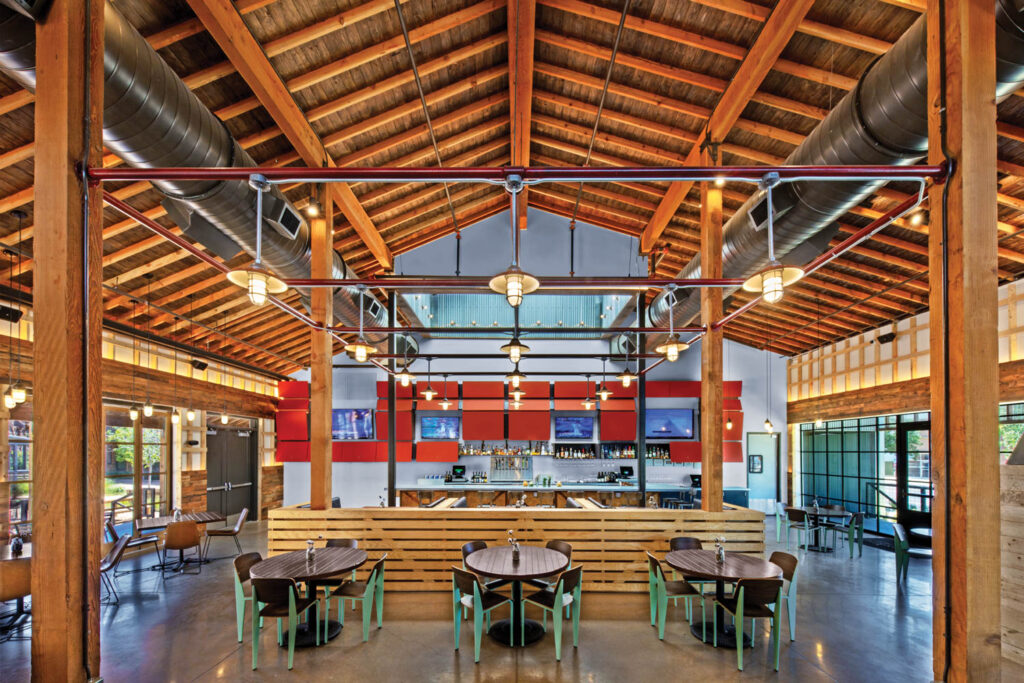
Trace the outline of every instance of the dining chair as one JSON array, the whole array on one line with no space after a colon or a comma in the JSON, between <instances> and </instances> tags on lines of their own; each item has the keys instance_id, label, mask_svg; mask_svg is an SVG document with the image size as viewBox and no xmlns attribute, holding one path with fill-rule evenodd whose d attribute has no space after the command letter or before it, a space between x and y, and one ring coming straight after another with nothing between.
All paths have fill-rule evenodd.
<instances>
[{"instance_id":1,"label":"dining chair","mask_svg":"<svg viewBox=\"0 0 1024 683\"><path fill-rule=\"evenodd\" d=\"M790 640L795 641L795 635L797 594L797 574L798 559L794 556L781 551L774 551L768 561L778 566L783 570L784 588L782 599L786 604L790 635Z\"/></svg>"},{"instance_id":2,"label":"dining chair","mask_svg":"<svg viewBox=\"0 0 1024 683\"><path fill-rule=\"evenodd\" d=\"M786 504L781 501L776 501L775 527L776 529L776 543L781 542L781 535L784 524L785 525L787 518Z\"/></svg>"},{"instance_id":3,"label":"dining chair","mask_svg":"<svg viewBox=\"0 0 1024 683\"><path fill-rule=\"evenodd\" d=\"M779 632L783 582L781 579L742 579L737 582L733 596L715 600L716 605L720 606L735 617L735 634L737 653L737 668L743 671L744 629L744 619L748 617L752 618L751 633L752 642L756 635L755 618L770 618L772 622L770 635L774 638L775 649L774 654L774 670L779 671L780 643ZM714 609L714 644L717 648L717 609Z\"/></svg>"},{"instance_id":4,"label":"dining chair","mask_svg":"<svg viewBox=\"0 0 1024 683\"><path fill-rule=\"evenodd\" d=\"M545 547L558 552L565 556L569 562L567 569L572 567L572 546L567 542L559 540L553 540L546 543ZM542 589L551 589L555 586L555 581L550 582L543 579L537 579L526 582L533 586ZM568 608L566 610L566 618L570 618L570 612Z\"/></svg>"},{"instance_id":5,"label":"dining chair","mask_svg":"<svg viewBox=\"0 0 1024 683\"><path fill-rule=\"evenodd\" d=\"M702 623L705 615L703 595L686 581L666 580L659 560L649 552L647 552L649 571L649 585L651 620L652 627L657 622L659 640L663 640L669 598L678 603L678 599L685 599L687 619L692 624L692 607L690 603L693 598L697 598L701 601L702 613ZM706 638L706 630L701 633Z\"/></svg>"},{"instance_id":6,"label":"dining chair","mask_svg":"<svg viewBox=\"0 0 1024 683\"><path fill-rule=\"evenodd\" d=\"M479 663L480 651L480 644L485 618L489 631L492 611L507 603L511 606L513 601L506 595L490 590L483 586L476 575L466 570L452 566L453 619L455 650L459 649L461 622L466 609L472 609L474 620L474 661ZM514 630L509 628L510 647L514 642ZM460 608L463 613L460 617Z\"/></svg>"},{"instance_id":7,"label":"dining chair","mask_svg":"<svg viewBox=\"0 0 1024 683\"><path fill-rule=\"evenodd\" d=\"M163 565L166 566L168 551L178 550L179 560L173 571L184 571L185 564L184 551L195 548L199 558L196 574L201 573L202 565L201 545L202 541L198 525L195 521L188 520L171 523L166 527L163 552ZM166 571L162 569L162 574L166 576Z\"/></svg>"},{"instance_id":8,"label":"dining chair","mask_svg":"<svg viewBox=\"0 0 1024 683\"><path fill-rule=\"evenodd\" d=\"M352 569L349 580L340 576L317 580L310 583L315 591L323 587L325 594L332 588L336 588L342 585L347 580L356 581L356 570ZM344 538L333 538L326 541L325 547L330 548L358 548L358 542L356 539ZM351 601L353 611L356 607L356 599Z\"/></svg>"},{"instance_id":9,"label":"dining chair","mask_svg":"<svg viewBox=\"0 0 1024 683\"><path fill-rule=\"evenodd\" d=\"M833 547L837 549L837 534L846 534L849 548L850 558L852 559L854 555L854 546L856 545L858 549L858 557L862 556L863 552L864 524L864 518L865 516L863 512L855 512L850 519L849 523L842 525L837 524L830 527L833 535Z\"/></svg>"},{"instance_id":10,"label":"dining chair","mask_svg":"<svg viewBox=\"0 0 1024 683\"><path fill-rule=\"evenodd\" d=\"M582 566L577 566L562 572L554 583L551 590L540 590L523 598L524 602L534 604L542 609L544 630L547 631L546 623L548 611L552 613L556 656L556 660L561 660L562 623L562 608L566 610L567 618L571 616L573 624L573 646L578 648L579 636L579 621L581 604ZM525 643L525 619L520 622L521 632L521 640Z\"/></svg>"},{"instance_id":11,"label":"dining chair","mask_svg":"<svg viewBox=\"0 0 1024 683\"><path fill-rule=\"evenodd\" d=\"M461 548L463 563L463 569L466 569L465 560L469 555L477 551L485 549L488 547L486 542L481 540L476 540L465 543Z\"/></svg>"},{"instance_id":12,"label":"dining chair","mask_svg":"<svg viewBox=\"0 0 1024 683\"><path fill-rule=\"evenodd\" d=\"M698 550L703 548L703 543L697 537L687 537L683 536L670 539L669 544L670 551L685 550ZM683 576L683 579L692 585L698 586L702 595L707 584L715 585L715 581L710 581L688 576ZM673 580L678 579L678 575L675 569L672 570ZM689 602L687 602L687 608L689 612ZM692 619L692 616L687 616Z\"/></svg>"},{"instance_id":13,"label":"dining chair","mask_svg":"<svg viewBox=\"0 0 1024 683\"><path fill-rule=\"evenodd\" d=\"M241 554L234 558L233 564L234 568L234 588L238 642L242 642L245 608L247 603L253 604L250 572L252 567L263 559L260 553L256 552ZM245 583L250 583L249 594L246 594ZM258 611L258 607L253 608Z\"/></svg>"},{"instance_id":14,"label":"dining chair","mask_svg":"<svg viewBox=\"0 0 1024 683\"><path fill-rule=\"evenodd\" d=\"M257 670L259 636L261 620L265 617L277 618L278 632L278 645L282 644L282 619L288 618L288 670L293 669L296 630L299 616L306 613L313 608L315 612L315 618L311 619L307 616L307 626L312 622L315 634L315 644L320 645L319 600L315 597L301 597L296 583L293 579L283 578L273 578L263 579L251 578L253 605L262 603L261 609L252 609L252 669Z\"/></svg>"},{"instance_id":15,"label":"dining chair","mask_svg":"<svg viewBox=\"0 0 1024 683\"><path fill-rule=\"evenodd\" d=\"M811 532L820 531L821 527L816 525L811 527L810 516L804 510L793 508L786 509L787 517L787 550L789 550L792 531L796 530L798 538L798 549L801 545L806 549L808 545Z\"/></svg>"},{"instance_id":16,"label":"dining chair","mask_svg":"<svg viewBox=\"0 0 1024 683\"><path fill-rule=\"evenodd\" d=\"M893 524L894 542L894 547L896 562L897 581L898 583L901 579L906 582L910 557L909 552L909 540L905 529L900 523Z\"/></svg>"},{"instance_id":17,"label":"dining chair","mask_svg":"<svg viewBox=\"0 0 1024 683\"><path fill-rule=\"evenodd\" d=\"M107 588L108 598L107 604L119 604L119 599L113 577L116 578L118 575L116 569L121 560L130 539L127 535L119 538L100 562L99 569L101 584Z\"/></svg>"},{"instance_id":18,"label":"dining chair","mask_svg":"<svg viewBox=\"0 0 1024 683\"><path fill-rule=\"evenodd\" d=\"M205 544L202 555L204 562L208 556L208 552L212 538L217 537L232 537L238 551L236 556L242 554L242 549L238 540L238 537L248 516L249 512L248 508L243 508L239 514L234 526L229 528L218 528L212 529L207 526Z\"/></svg>"},{"instance_id":19,"label":"dining chair","mask_svg":"<svg viewBox=\"0 0 1024 683\"><path fill-rule=\"evenodd\" d=\"M355 581L344 581L335 591L328 591L325 598L325 628L329 619L330 605L330 599L334 597L337 601L339 621L344 626L344 599L361 602L363 629L363 643L368 641L372 608L376 602L377 627L382 628L383 606L383 595L386 553L374 564L365 582Z\"/></svg>"},{"instance_id":20,"label":"dining chair","mask_svg":"<svg viewBox=\"0 0 1024 683\"><path fill-rule=\"evenodd\" d=\"M128 550L152 544L154 550L159 554L159 538L156 533L142 535L135 537L128 535L126 550ZM105 523L106 532L111 542L116 543L121 537L118 533L115 526L109 518ZM120 571L115 567L114 572L111 576L118 577L126 574L144 571L141 569L136 569L125 571ZM140 520L136 519L136 529Z\"/></svg>"}]
</instances>

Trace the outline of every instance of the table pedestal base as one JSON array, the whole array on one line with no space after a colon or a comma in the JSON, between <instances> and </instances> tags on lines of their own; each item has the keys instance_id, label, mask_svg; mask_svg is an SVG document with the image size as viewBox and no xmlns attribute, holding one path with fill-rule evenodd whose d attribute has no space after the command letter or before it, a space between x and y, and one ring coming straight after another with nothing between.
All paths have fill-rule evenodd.
<instances>
[{"instance_id":1,"label":"table pedestal base","mask_svg":"<svg viewBox=\"0 0 1024 683\"><path fill-rule=\"evenodd\" d=\"M525 639L521 639L519 629L514 627L511 619L503 619L494 623L488 633L497 643L507 646L521 646L534 643L542 638L545 632L541 624L535 620L529 619L524 620ZM510 644L510 630L514 630L513 639Z\"/></svg>"},{"instance_id":2,"label":"table pedestal base","mask_svg":"<svg viewBox=\"0 0 1024 683\"><path fill-rule=\"evenodd\" d=\"M717 647L723 648L736 649L736 632L734 626L720 624L718 630ZM706 639L704 643L710 646L714 646L714 624L711 620L702 623L698 622L691 625L691 632L697 639L701 639L706 628ZM752 642L749 634L744 634L743 639L743 644L745 648L752 647Z\"/></svg>"},{"instance_id":3,"label":"table pedestal base","mask_svg":"<svg viewBox=\"0 0 1024 683\"><path fill-rule=\"evenodd\" d=\"M309 624L305 623L301 623L296 626L295 639L295 646L298 648L304 648L316 646L315 638L316 634L314 629L310 628ZM324 633L324 623L320 623L321 646L326 641L332 640L341 633L343 626L338 621L327 621L326 632L326 639L323 639ZM284 632L281 647L288 647L288 633Z\"/></svg>"},{"instance_id":4,"label":"table pedestal base","mask_svg":"<svg viewBox=\"0 0 1024 683\"><path fill-rule=\"evenodd\" d=\"M803 548L807 551L822 553L834 553L834 548L826 546L816 545L810 545Z\"/></svg>"}]
</instances>

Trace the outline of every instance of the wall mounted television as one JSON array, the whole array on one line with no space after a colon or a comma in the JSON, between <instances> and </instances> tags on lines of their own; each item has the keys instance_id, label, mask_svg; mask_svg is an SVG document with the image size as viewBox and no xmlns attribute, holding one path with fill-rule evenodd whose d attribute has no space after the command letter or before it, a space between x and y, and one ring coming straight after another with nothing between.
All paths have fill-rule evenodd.
<instances>
[{"instance_id":1,"label":"wall mounted television","mask_svg":"<svg viewBox=\"0 0 1024 683\"><path fill-rule=\"evenodd\" d=\"M426 440L458 440L460 437L460 418L456 416L422 416L420 426L420 438Z\"/></svg>"},{"instance_id":2,"label":"wall mounted television","mask_svg":"<svg viewBox=\"0 0 1024 683\"><path fill-rule=\"evenodd\" d=\"M594 431L594 417L570 416L555 416L555 439L592 439Z\"/></svg>"},{"instance_id":3,"label":"wall mounted television","mask_svg":"<svg viewBox=\"0 0 1024 683\"><path fill-rule=\"evenodd\" d=\"M694 411L690 409L648 409L646 414L645 437L657 439L661 438L690 439L694 438Z\"/></svg>"},{"instance_id":4,"label":"wall mounted television","mask_svg":"<svg viewBox=\"0 0 1024 683\"><path fill-rule=\"evenodd\" d=\"M374 418L372 409L332 409L332 440L338 441L347 440L367 440L374 439Z\"/></svg>"}]
</instances>

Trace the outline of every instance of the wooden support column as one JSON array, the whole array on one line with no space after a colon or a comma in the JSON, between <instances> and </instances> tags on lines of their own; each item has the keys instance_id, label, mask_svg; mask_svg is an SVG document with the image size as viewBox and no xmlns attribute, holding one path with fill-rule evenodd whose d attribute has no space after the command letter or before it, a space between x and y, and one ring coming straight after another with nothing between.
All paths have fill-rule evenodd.
<instances>
[{"instance_id":1,"label":"wooden support column","mask_svg":"<svg viewBox=\"0 0 1024 683\"><path fill-rule=\"evenodd\" d=\"M507 7L507 22L509 53L510 118L511 148L511 166L530 166L531 115L532 111L535 33L536 15L536 0L509 0ZM519 223L520 230L527 228L528 188L524 187L517 196Z\"/></svg>"},{"instance_id":2,"label":"wooden support column","mask_svg":"<svg viewBox=\"0 0 1024 683\"><path fill-rule=\"evenodd\" d=\"M981 0L928 0L929 163L942 163L947 153L956 166L947 186L931 189L929 231L932 476L935 492L932 508L933 540L933 663L935 680L964 681L999 681L1001 652L1000 585L1000 521L997 405L999 393L997 329L996 128L994 3ZM946 112L944 141L941 107Z\"/></svg>"},{"instance_id":3,"label":"wooden support column","mask_svg":"<svg viewBox=\"0 0 1024 683\"><path fill-rule=\"evenodd\" d=\"M32 625L31 661L33 681L83 681L99 676L99 556L101 548L103 439L100 389L102 210L98 189L89 190L87 214L82 203L86 190L75 167L87 158L95 166L102 160L103 48L103 0L55 0L45 20L37 27L35 141L35 243L34 316L36 367L33 389L35 440L33 494Z\"/></svg>"},{"instance_id":4,"label":"wooden support column","mask_svg":"<svg viewBox=\"0 0 1024 683\"><path fill-rule=\"evenodd\" d=\"M310 446L311 464L310 501L312 509L326 509L331 506L332 492L332 458L333 340L328 330L311 330L311 350L310 369L311 391L310 420ZM320 207L320 214L311 220L312 261L310 274L314 278L328 278L332 276L333 249L333 206L325 184L316 187L316 199ZM315 321L329 325L333 323L332 289L327 288L311 288L312 317Z\"/></svg>"},{"instance_id":5,"label":"wooden support column","mask_svg":"<svg viewBox=\"0 0 1024 683\"><path fill-rule=\"evenodd\" d=\"M723 333L711 328L712 323L722 317L723 305L722 289L718 288L701 288L700 293L701 319L707 330L701 342L701 402L700 406L702 469L702 510L718 512L723 508ZM701 185L701 255L702 277L722 278L722 189L704 181ZM702 157L702 163L710 165L711 161L706 152Z\"/></svg>"}]
</instances>

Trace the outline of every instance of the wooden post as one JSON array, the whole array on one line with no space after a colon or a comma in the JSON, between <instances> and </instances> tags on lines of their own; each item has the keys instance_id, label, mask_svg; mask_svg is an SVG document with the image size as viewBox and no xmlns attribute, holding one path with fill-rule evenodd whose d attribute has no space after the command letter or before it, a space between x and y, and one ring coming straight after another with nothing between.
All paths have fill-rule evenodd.
<instances>
[{"instance_id":1,"label":"wooden post","mask_svg":"<svg viewBox=\"0 0 1024 683\"><path fill-rule=\"evenodd\" d=\"M387 424L388 428L387 491L387 507L394 507L396 503L396 395L395 374L397 363L394 357L397 351L397 335L388 335L388 353L392 356L389 365L391 371L388 375L388 394L387 398L388 412ZM390 291L387 301L388 313L388 326L394 328L397 323L397 295L395 291Z\"/></svg>"},{"instance_id":2,"label":"wooden post","mask_svg":"<svg viewBox=\"0 0 1024 683\"><path fill-rule=\"evenodd\" d=\"M10 412L2 402L0 402L0 542L6 543L9 537L10 501L11 482L9 480L9 428ZM0 385L0 392L5 392L10 385Z\"/></svg>"},{"instance_id":3,"label":"wooden post","mask_svg":"<svg viewBox=\"0 0 1024 683\"><path fill-rule=\"evenodd\" d=\"M103 97L103 0L55 0L45 20L37 26L35 142L35 269L34 309L36 369L33 380L34 443L32 598L32 676L35 681L83 681L99 676L99 555L101 546L103 453L102 404L100 393L102 208L98 191L88 190L87 216L83 201L87 192L76 166L86 160L95 165L102 164L101 129Z\"/></svg>"},{"instance_id":4,"label":"wooden post","mask_svg":"<svg viewBox=\"0 0 1024 683\"><path fill-rule=\"evenodd\" d=\"M310 420L310 473L311 509L326 509L331 506L332 492L332 458L333 342L330 333L325 330L311 330L311 352L310 369L311 391ZM316 189L316 199L320 207L320 215L311 220L312 259L310 275L314 278L332 278L333 248L333 205L325 185L318 185ZM311 296L312 314L313 319L326 325L333 324L332 290L328 288L312 288Z\"/></svg>"},{"instance_id":5,"label":"wooden post","mask_svg":"<svg viewBox=\"0 0 1024 683\"><path fill-rule=\"evenodd\" d=\"M978 0L928 0L929 162L941 163L947 154L955 163L955 171L946 186L931 189L929 230L932 476L935 492L932 508L933 540L933 663L935 680L999 680L1001 655L1000 582L1000 525L998 451L997 267L995 53L994 3ZM944 138L940 107L946 108Z\"/></svg>"},{"instance_id":6,"label":"wooden post","mask_svg":"<svg viewBox=\"0 0 1024 683\"><path fill-rule=\"evenodd\" d=\"M702 480L701 502L703 511L721 512L723 503L723 335L721 330L712 330L711 324L722 317L723 305L721 288L701 288L700 293L701 319L707 330L701 342L701 397L700 412ZM702 277L722 278L722 190L711 183L703 182L701 186L701 261ZM711 160L705 152L701 162L710 166Z\"/></svg>"},{"instance_id":7,"label":"wooden post","mask_svg":"<svg viewBox=\"0 0 1024 683\"><path fill-rule=\"evenodd\" d=\"M646 494L646 462L647 458L646 443L646 414L647 409L646 364L646 358L640 357L637 364L638 379L637 404L638 408L637 431L637 472L640 506L647 507ZM642 331L647 325L647 314L646 299L643 292L637 298L637 328ZM643 355L647 342L647 335L641 331L638 335L638 355Z\"/></svg>"}]
</instances>

